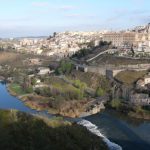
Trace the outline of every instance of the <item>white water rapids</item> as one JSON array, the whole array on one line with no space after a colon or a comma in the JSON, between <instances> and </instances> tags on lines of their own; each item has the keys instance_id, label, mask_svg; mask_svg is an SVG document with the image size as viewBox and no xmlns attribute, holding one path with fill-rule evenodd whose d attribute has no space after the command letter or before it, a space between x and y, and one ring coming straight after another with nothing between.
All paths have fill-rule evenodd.
<instances>
[{"instance_id":1,"label":"white water rapids","mask_svg":"<svg viewBox=\"0 0 150 150\"><path fill-rule=\"evenodd\" d=\"M116 144L112 142L103 135L100 131L97 126L93 124L89 121L85 120L82 120L78 122L78 124L83 126L87 128L89 131L102 138L103 140L107 145L110 150L122 150L122 147L117 144Z\"/></svg>"}]
</instances>

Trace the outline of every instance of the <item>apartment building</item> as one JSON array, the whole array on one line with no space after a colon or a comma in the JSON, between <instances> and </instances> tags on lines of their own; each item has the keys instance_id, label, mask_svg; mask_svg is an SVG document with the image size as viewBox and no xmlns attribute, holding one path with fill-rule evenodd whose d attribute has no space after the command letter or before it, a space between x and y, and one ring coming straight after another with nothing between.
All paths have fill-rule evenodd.
<instances>
[{"instance_id":1,"label":"apartment building","mask_svg":"<svg viewBox=\"0 0 150 150\"><path fill-rule=\"evenodd\" d=\"M112 46L113 45L117 47L120 47L127 44L130 45L132 45L135 41L135 33L133 32L108 32L110 33L105 33L103 36L103 41L112 42Z\"/></svg>"},{"instance_id":2,"label":"apartment building","mask_svg":"<svg viewBox=\"0 0 150 150\"><path fill-rule=\"evenodd\" d=\"M138 48L138 51L144 51L142 50L146 51L148 48L150 52L150 33L136 33L135 40L135 44Z\"/></svg>"}]
</instances>

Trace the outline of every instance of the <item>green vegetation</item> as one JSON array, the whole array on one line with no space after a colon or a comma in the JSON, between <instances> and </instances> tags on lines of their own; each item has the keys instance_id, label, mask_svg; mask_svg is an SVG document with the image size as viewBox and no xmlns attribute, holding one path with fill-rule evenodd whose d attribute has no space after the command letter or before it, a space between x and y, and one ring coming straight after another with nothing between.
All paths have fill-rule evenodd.
<instances>
[{"instance_id":1,"label":"green vegetation","mask_svg":"<svg viewBox=\"0 0 150 150\"><path fill-rule=\"evenodd\" d=\"M131 109L129 112L129 116L136 118L144 119L148 119L149 121L150 117L150 110L148 106L148 108L146 107L138 106L134 106L132 111Z\"/></svg>"},{"instance_id":2,"label":"green vegetation","mask_svg":"<svg viewBox=\"0 0 150 150\"><path fill-rule=\"evenodd\" d=\"M73 68L74 66L70 60L62 60L56 70L56 74L60 76L53 75L55 74L39 76L35 74L34 78L28 75L34 74L37 67L28 67L30 68L22 67L20 63L20 67L16 66L3 66L3 71L2 75L7 78L7 77L11 77L9 81L9 86L8 88L11 94L20 97L21 101L22 99L26 105L34 109L39 110L46 110L55 114L60 114L65 116L76 117L80 116L80 114L86 110L87 104L94 99L90 99L95 97L96 89L100 89L102 91L97 92L96 96L102 96L109 91L109 81L105 77L97 75L92 73L76 72ZM36 83L37 79L41 81L40 83ZM22 60L19 60L18 64L19 66L19 62ZM15 54L15 59L17 57Z\"/></svg>"},{"instance_id":3,"label":"green vegetation","mask_svg":"<svg viewBox=\"0 0 150 150\"><path fill-rule=\"evenodd\" d=\"M105 64L111 65L115 65L116 67L122 65L130 65L145 64L150 63L150 59L141 59L143 58L139 59L134 59L130 58L118 57L112 56L112 54L106 54L101 56L100 56L95 59L95 60L90 62L89 64L95 65L98 66L103 64L107 65Z\"/></svg>"},{"instance_id":4,"label":"green vegetation","mask_svg":"<svg viewBox=\"0 0 150 150\"><path fill-rule=\"evenodd\" d=\"M70 61L66 60L62 60L60 63L59 67L56 69L56 74L60 74L59 75L63 74L67 74L71 73L71 72L73 69L73 65Z\"/></svg>"},{"instance_id":5,"label":"green vegetation","mask_svg":"<svg viewBox=\"0 0 150 150\"><path fill-rule=\"evenodd\" d=\"M107 49L111 44L111 42L101 41L100 41L98 46L95 46L95 44L92 40L92 42L86 43L87 47L88 48L84 48L77 52L72 56L72 58L76 58L80 59L88 56L89 55L99 53L100 49L104 49L103 48Z\"/></svg>"},{"instance_id":6,"label":"green vegetation","mask_svg":"<svg viewBox=\"0 0 150 150\"><path fill-rule=\"evenodd\" d=\"M3 65L7 65L12 67L10 68L18 68L16 69L21 68L21 69L25 68L29 68L30 64L32 67L37 66L37 65L31 65L32 64L30 63L25 63L28 57L28 59L32 58L30 59L34 58L32 59L36 58L40 59L43 65L49 65L49 64L52 59L53 58L46 57L48 56L43 56L31 54L26 54L9 51L0 51L0 64Z\"/></svg>"},{"instance_id":7,"label":"green vegetation","mask_svg":"<svg viewBox=\"0 0 150 150\"><path fill-rule=\"evenodd\" d=\"M35 90L35 92L39 95L49 97L53 97L55 99L59 98L57 97L62 97L62 99L67 100L82 100L84 97L84 90L86 86L86 85L77 81L75 81L74 87L72 84L66 83L63 79L56 77L51 77L49 78L44 82L46 83L50 86L48 87L40 88Z\"/></svg>"},{"instance_id":8,"label":"green vegetation","mask_svg":"<svg viewBox=\"0 0 150 150\"><path fill-rule=\"evenodd\" d=\"M33 92L33 86L36 82L31 78L27 78L26 76L24 77L18 82L20 83L17 83L18 81L11 83L8 88L12 95L21 96L21 98L27 106L33 109L40 110L46 110L50 112L50 113L59 114L66 116L75 117L79 116L81 112L83 112L85 108L84 108L88 102L87 97L87 93L85 92L86 84L76 80L72 83L68 83L64 78L53 76L46 76L42 77L43 79L43 87L36 88L35 87Z\"/></svg>"},{"instance_id":9,"label":"green vegetation","mask_svg":"<svg viewBox=\"0 0 150 150\"><path fill-rule=\"evenodd\" d=\"M19 84L14 83L9 85L9 89L12 93L13 92L14 95L21 95L26 94L26 93Z\"/></svg>"},{"instance_id":10,"label":"green vegetation","mask_svg":"<svg viewBox=\"0 0 150 150\"><path fill-rule=\"evenodd\" d=\"M137 106L128 104L126 101L119 99L113 99L113 100L107 103L106 106L107 108L111 108L116 110L124 114L129 116L130 117L142 119L146 119L149 120L150 118L150 108L148 105L147 107L141 106Z\"/></svg>"},{"instance_id":11,"label":"green vegetation","mask_svg":"<svg viewBox=\"0 0 150 150\"><path fill-rule=\"evenodd\" d=\"M95 96L97 97L104 96L106 94L104 90L102 88L98 87L96 90Z\"/></svg>"},{"instance_id":12,"label":"green vegetation","mask_svg":"<svg viewBox=\"0 0 150 150\"><path fill-rule=\"evenodd\" d=\"M94 149L99 150L106 150L108 149L102 140L102 139L91 133L85 128L76 124L71 123L67 122L60 118L49 119L41 117L34 117L28 114L26 114L21 112L13 111L4 111L0 110L0 149L3 150L90 150Z\"/></svg>"},{"instance_id":13,"label":"green vegetation","mask_svg":"<svg viewBox=\"0 0 150 150\"><path fill-rule=\"evenodd\" d=\"M77 89L78 87L78 89L80 92L80 98L83 99L85 95L85 90L87 87L86 83L82 82L79 80L75 80L74 79L73 84Z\"/></svg>"},{"instance_id":14,"label":"green vegetation","mask_svg":"<svg viewBox=\"0 0 150 150\"><path fill-rule=\"evenodd\" d=\"M117 80L125 84L130 85L137 81L138 79L144 76L147 72L145 71L132 71L126 70L128 71L123 71L117 74L115 77Z\"/></svg>"},{"instance_id":15,"label":"green vegetation","mask_svg":"<svg viewBox=\"0 0 150 150\"><path fill-rule=\"evenodd\" d=\"M84 49L86 48L82 49L76 53L71 57L75 58L73 57L81 58L89 54L90 54L91 50L89 49Z\"/></svg>"},{"instance_id":16,"label":"green vegetation","mask_svg":"<svg viewBox=\"0 0 150 150\"><path fill-rule=\"evenodd\" d=\"M82 82L79 80L74 80L74 86L80 89L80 90L84 90L87 86L86 83Z\"/></svg>"},{"instance_id":17,"label":"green vegetation","mask_svg":"<svg viewBox=\"0 0 150 150\"><path fill-rule=\"evenodd\" d=\"M69 75L67 75L67 78L71 80L72 81L76 80L80 80L80 82L85 83L87 87L95 90L95 92L97 88L101 88L104 92L104 93L109 92L110 88L110 84L109 82L104 76L94 73L87 72L87 73L82 72L78 71L71 71L73 72Z\"/></svg>"},{"instance_id":18,"label":"green vegetation","mask_svg":"<svg viewBox=\"0 0 150 150\"><path fill-rule=\"evenodd\" d=\"M111 107L118 110L122 105L122 101L118 99L113 99L110 103Z\"/></svg>"},{"instance_id":19,"label":"green vegetation","mask_svg":"<svg viewBox=\"0 0 150 150\"><path fill-rule=\"evenodd\" d=\"M30 83L28 78L24 78L23 83L21 82L20 84L17 80L17 82L14 82L8 85L10 86L8 87L10 92L12 92L12 94L17 95L21 95L26 94L33 93L33 88L31 82Z\"/></svg>"}]
</instances>

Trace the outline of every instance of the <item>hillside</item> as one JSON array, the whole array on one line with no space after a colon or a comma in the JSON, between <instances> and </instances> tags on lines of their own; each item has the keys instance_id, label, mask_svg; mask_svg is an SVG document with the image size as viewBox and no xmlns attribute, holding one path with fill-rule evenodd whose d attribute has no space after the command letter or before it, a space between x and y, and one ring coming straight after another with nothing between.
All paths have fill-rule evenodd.
<instances>
[{"instance_id":1,"label":"hillside","mask_svg":"<svg viewBox=\"0 0 150 150\"><path fill-rule=\"evenodd\" d=\"M34 117L30 115L21 112L13 111L15 110L8 111L0 110L0 149L3 150L106 150L107 148L100 138L96 136L91 133L85 128L76 124L71 123L67 122L60 118L55 118L50 120L45 118L38 117Z\"/></svg>"},{"instance_id":2,"label":"hillside","mask_svg":"<svg viewBox=\"0 0 150 150\"><path fill-rule=\"evenodd\" d=\"M88 63L90 65L94 65L98 66L101 65L99 66L104 65L113 65L117 66L124 65L130 65L141 64L145 64L150 63L150 59L136 59L121 57L117 57L110 54L105 54L103 55L102 55L98 57L94 60Z\"/></svg>"},{"instance_id":3,"label":"hillside","mask_svg":"<svg viewBox=\"0 0 150 150\"><path fill-rule=\"evenodd\" d=\"M115 77L117 80L125 84L130 85L137 81L139 78L143 77L146 73L146 71L133 71L127 70L129 71L123 71L117 74Z\"/></svg>"}]
</instances>

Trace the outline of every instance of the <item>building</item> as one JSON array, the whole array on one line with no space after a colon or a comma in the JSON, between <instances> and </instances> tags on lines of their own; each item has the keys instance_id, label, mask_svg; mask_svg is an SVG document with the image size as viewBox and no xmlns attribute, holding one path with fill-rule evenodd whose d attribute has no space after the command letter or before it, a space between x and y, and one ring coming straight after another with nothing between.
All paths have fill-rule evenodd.
<instances>
[{"instance_id":1,"label":"building","mask_svg":"<svg viewBox=\"0 0 150 150\"><path fill-rule=\"evenodd\" d=\"M125 45L132 45L135 41L135 33L133 32L108 32L110 33L105 33L103 36L103 41L112 42L112 46L113 45L117 47L121 47Z\"/></svg>"},{"instance_id":2,"label":"building","mask_svg":"<svg viewBox=\"0 0 150 150\"><path fill-rule=\"evenodd\" d=\"M130 103L136 105L145 106L150 105L150 98L148 94L138 93L132 93L130 96Z\"/></svg>"},{"instance_id":3,"label":"building","mask_svg":"<svg viewBox=\"0 0 150 150\"><path fill-rule=\"evenodd\" d=\"M135 40L135 41L134 45L138 48L137 51L139 51L150 52L150 33L136 33Z\"/></svg>"},{"instance_id":4,"label":"building","mask_svg":"<svg viewBox=\"0 0 150 150\"><path fill-rule=\"evenodd\" d=\"M47 67L39 67L37 70L37 74L39 75L43 75L52 73L52 71L49 71L51 70Z\"/></svg>"},{"instance_id":5,"label":"building","mask_svg":"<svg viewBox=\"0 0 150 150\"><path fill-rule=\"evenodd\" d=\"M138 89L146 87L145 86L145 84L144 79L139 79L136 83L136 88Z\"/></svg>"},{"instance_id":6,"label":"building","mask_svg":"<svg viewBox=\"0 0 150 150\"><path fill-rule=\"evenodd\" d=\"M137 48L137 52L139 52L150 53L150 22L148 25L136 27L133 31L137 34L135 36L135 42L134 44Z\"/></svg>"},{"instance_id":7,"label":"building","mask_svg":"<svg viewBox=\"0 0 150 150\"><path fill-rule=\"evenodd\" d=\"M145 85L150 83L150 75L146 75L145 77L144 75L144 81Z\"/></svg>"}]
</instances>

